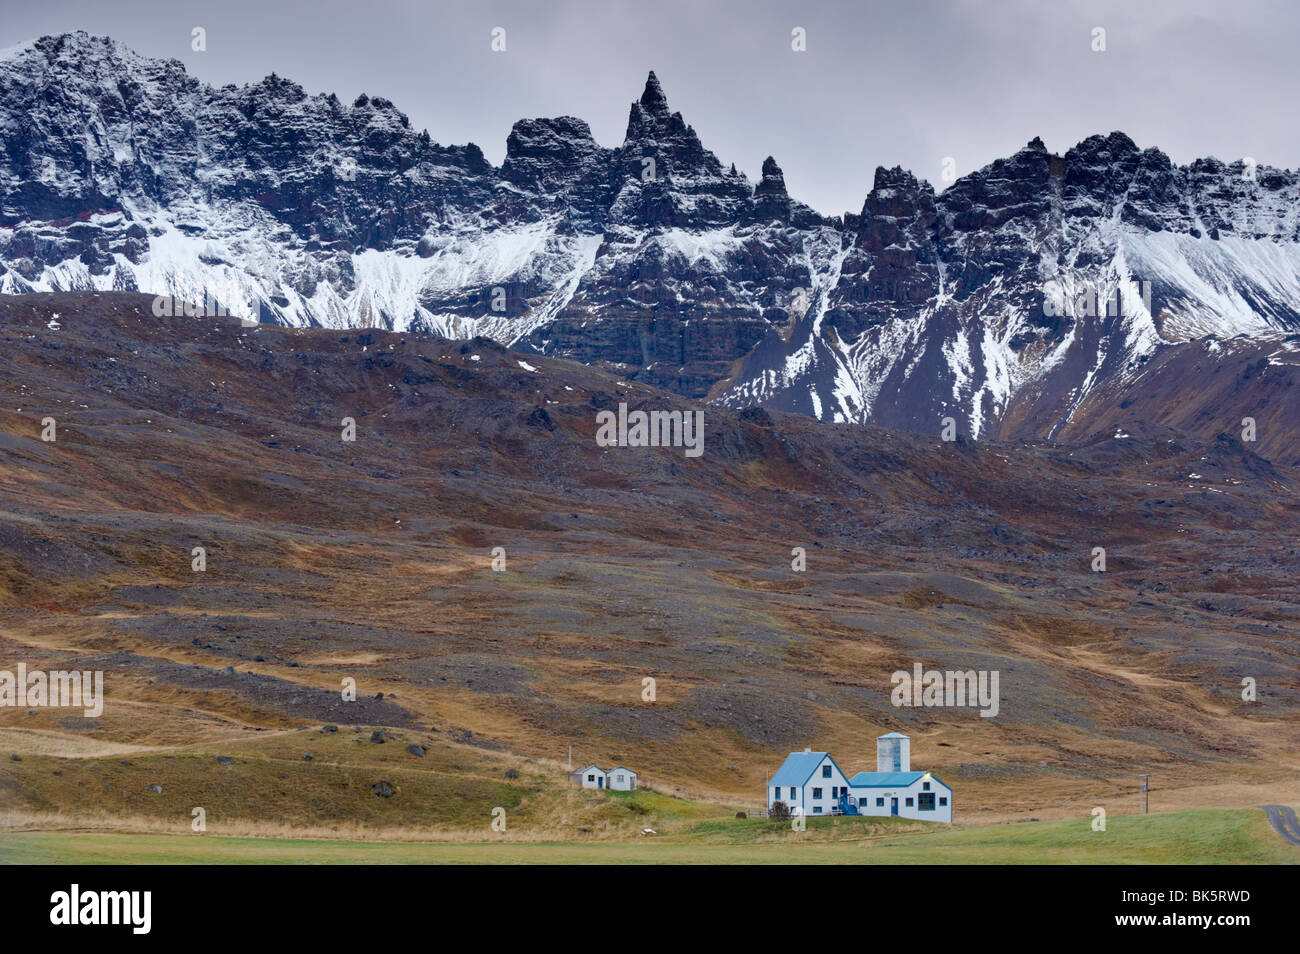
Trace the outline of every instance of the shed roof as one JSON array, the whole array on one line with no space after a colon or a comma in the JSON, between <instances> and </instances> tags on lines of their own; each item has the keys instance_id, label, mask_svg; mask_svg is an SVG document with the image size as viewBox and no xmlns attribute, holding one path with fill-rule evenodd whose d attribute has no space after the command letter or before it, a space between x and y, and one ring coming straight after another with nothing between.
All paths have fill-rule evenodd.
<instances>
[{"instance_id":1,"label":"shed roof","mask_svg":"<svg viewBox=\"0 0 1300 954\"><path fill-rule=\"evenodd\" d=\"M896 732L892 732L876 737L879 739L886 739L895 738L908 739L909 737L903 734Z\"/></svg>"}]
</instances>

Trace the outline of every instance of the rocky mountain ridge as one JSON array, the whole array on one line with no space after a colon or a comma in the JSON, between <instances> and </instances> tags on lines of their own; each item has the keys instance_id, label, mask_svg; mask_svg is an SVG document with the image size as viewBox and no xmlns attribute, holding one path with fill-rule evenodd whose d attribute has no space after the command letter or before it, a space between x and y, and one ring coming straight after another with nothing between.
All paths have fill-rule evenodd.
<instances>
[{"instance_id":1,"label":"rocky mountain ridge","mask_svg":"<svg viewBox=\"0 0 1300 954\"><path fill-rule=\"evenodd\" d=\"M168 295L289 326L382 327L466 338L485 335L519 350L610 366L629 379L732 407L762 405L816 417L933 432L950 416L961 433L979 437L1059 437L1101 392L1142 405L1143 368L1166 349L1202 339L1282 340L1300 330L1300 175L1249 162L1202 159L1184 167L1118 133L1088 139L1056 156L1038 140L939 191L905 170L880 168L860 213L828 219L791 198L773 157L756 184L712 153L667 99L654 73L630 109L625 140L613 149L596 143L586 122L570 117L518 121L499 169L475 145L441 146L383 98L362 95L349 105L273 75L254 85L213 88L190 76L178 61L143 58L108 38L78 33L37 39L0 55L0 292L123 290Z\"/></svg>"}]
</instances>

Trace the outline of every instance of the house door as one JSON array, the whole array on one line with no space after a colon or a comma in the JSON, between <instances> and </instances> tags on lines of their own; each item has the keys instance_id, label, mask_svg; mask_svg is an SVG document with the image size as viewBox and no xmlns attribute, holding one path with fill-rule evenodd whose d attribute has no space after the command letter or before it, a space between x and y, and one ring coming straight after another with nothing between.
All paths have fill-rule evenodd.
<instances>
[{"instance_id":1,"label":"house door","mask_svg":"<svg viewBox=\"0 0 1300 954\"><path fill-rule=\"evenodd\" d=\"M603 789L604 778L598 778L597 780L598 784L598 788ZM896 804L896 798L895 801Z\"/></svg>"},{"instance_id":2,"label":"house door","mask_svg":"<svg viewBox=\"0 0 1300 954\"><path fill-rule=\"evenodd\" d=\"M898 797L891 797L891 815L896 817L899 813L898 808Z\"/></svg>"}]
</instances>

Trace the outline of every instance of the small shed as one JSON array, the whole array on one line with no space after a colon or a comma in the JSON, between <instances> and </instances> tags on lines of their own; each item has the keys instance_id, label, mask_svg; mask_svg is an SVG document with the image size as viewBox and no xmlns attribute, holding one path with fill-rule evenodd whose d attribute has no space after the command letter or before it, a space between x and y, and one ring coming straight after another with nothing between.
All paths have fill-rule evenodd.
<instances>
[{"instance_id":1,"label":"small shed","mask_svg":"<svg viewBox=\"0 0 1300 954\"><path fill-rule=\"evenodd\" d=\"M637 787L637 773L622 766L617 766L607 772L607 787L612 790L619 791L635 791Z\"/></svg>"},{"instance_id":2,"label":"small shed","mask_svg":"<svg viewBox=\"0 0 1300 954\"><path fill-rule=\"evenodd\" d=\"M606 789L606 773L597 766L592 764L574 773L570 776L576 778L583 788Z\"/></svg>"}]
</instances>

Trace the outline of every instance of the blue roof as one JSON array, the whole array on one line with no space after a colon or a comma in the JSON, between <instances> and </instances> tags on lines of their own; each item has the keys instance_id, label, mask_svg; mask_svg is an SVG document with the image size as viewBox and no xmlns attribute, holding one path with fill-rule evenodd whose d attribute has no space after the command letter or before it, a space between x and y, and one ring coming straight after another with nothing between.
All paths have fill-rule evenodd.
<instances>
[{"instance_id":1,"label":"blue roof","mask_svg":"<svg viewBox=\"0 0 1300 954\"><path fill-rule=\"evenodd\" d=\"M797 752L790 754L774 776L770 779L768 784L774 786L803 786L813 774L828 754L827 752Z\"/></svg>"},{"instance_id":2,"label":"blue roof","mask_svg":"<svg viewBox=\"0 0 1300 954\"><path fill-rule=\"evenodd\" d=\"M917 770L907 772L860 772L850 780L851 787L908 787L926 774Z\"/></svg>"},{"instance_id":3,"label":"blue roof","mask_svg":"<svg viewBox=\"0 0 1300 954\"><path fill-rule=\"evenodd\" d=\"M884 735L879 736L878 739L898 738L906 739L910 737L897 732L891 732Z\"/></svg>"}]
</instances>

